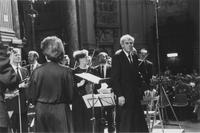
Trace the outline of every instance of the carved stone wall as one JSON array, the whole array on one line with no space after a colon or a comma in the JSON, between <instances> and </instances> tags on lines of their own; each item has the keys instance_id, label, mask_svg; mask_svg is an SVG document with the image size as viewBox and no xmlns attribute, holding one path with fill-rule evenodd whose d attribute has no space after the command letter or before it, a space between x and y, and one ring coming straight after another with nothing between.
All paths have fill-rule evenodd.
<instances>
[{"instance_id":1,"label":"carved stone wall","mask_svg":"<svg viewBox=\"0 0 200 133\"><path fill-rule=\"evenodd\" d=\"M118 37L119 39L120 27L120 15L119 4L119 0L95 0L95 20L95 24L96 42L99 49L106 52L110 55L112 55L114 52L114 45L119 43L117 41Z\"/></svg>"},{"instance_id":2,"label":"carved stone wall","mask_svg":"<svg viewBox=\"0 0 200 133\"><path fill-rule=\"evenodd\" d=\"M20 38L19 24L18 13L17 0L0 0L0 41L1 45L9 45L17 47L22 47L22 40Z\"/></svg>"}]
</instances>

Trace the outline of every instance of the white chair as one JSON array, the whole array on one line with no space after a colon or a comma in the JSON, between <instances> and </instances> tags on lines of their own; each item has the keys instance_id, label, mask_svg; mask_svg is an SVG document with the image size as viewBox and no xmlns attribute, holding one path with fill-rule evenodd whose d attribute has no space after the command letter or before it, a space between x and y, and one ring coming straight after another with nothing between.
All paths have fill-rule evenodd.
<instances>
[{"instance_id":1,"label":"white chair","mask_svg":"<svg viewBox=\"0 0 200 133\"><path fill-rule=\"evenodd\" d=\"M160 96L154 96L156 97L152 97L149 102L147 106L146 112L145 110L144 113L146 115L146 119L149 129L150 132L152 132L154 126L160 123L161 123L162 128L163 128L163 124L161 114L159 108L159 100ZM159 121L155 118L158 116L159 116Z\"/></svg>"}]
</instances>

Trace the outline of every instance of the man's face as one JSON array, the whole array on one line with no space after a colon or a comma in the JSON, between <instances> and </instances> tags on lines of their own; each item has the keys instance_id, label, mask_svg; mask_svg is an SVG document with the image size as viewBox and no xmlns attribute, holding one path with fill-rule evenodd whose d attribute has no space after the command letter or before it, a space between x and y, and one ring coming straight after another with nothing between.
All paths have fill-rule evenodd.
<instances>
[{"instance_id":1,"label":"man's face","mask_svg":"<svg viewBox=\"0 0 200 133\"><path fill-rule=\"evenodd\" d=\"M70 60L69 57L64 57L63 62L64 65L69 65L70 64Z\"/></svg>"},{"instance_id":2,"label":"man's face","mask_svg":"<svg viewBox=\"0 0 200 133\"><path fill-rule=\"evenodd\" d=\"M12 59L14 63L20 63L21 61L21 55L18 51L14 51L12 54Z\"/></svg>"},{"instance_id":3,"label":"man's face","mask_svg":"<svg viewBox=\"0 0 200 133\"><path fill-rule=\"evenodd\" d=\"M140 59L144 59L147 54L145 53L140 53L139 55Z\"/></svg>"},{"instance_id":4,"label":"man's face","mask_svg":"<svg viewBox=\"0 0 200 133\"><path fill-rule=\"evenodd\" d=\"M122 49L126 51L128 53L132 51L133 46L134 42L130 39L126 39L126 41L125 39L121 45Z\"/></svg>"},{"instance_id":5,"label":"man's face","mask_svg":"<svg viewBox=\"0 0 200 133\"><path fill-rule=\"evenodd\" d=\"M33 63L35 59L35 57L33 53L29 53L28 56L28 61L29 63Z\"/></svg>"},{"instance_id":6,"label":"man's face","mask_svg":"<svg viewBox=\"0 0 200 133\"><path fill-rule=\"evenodd\" d=\"M102 54L101 56L100 54L99 61L101 64L105 64L107 60L107 55L106 54Z\"/></svg>"},{"instance_id":7,"label":"man's face","mask_svg":"<svg viewBox=\"0 0 200 133\"><path fill-rule=\"evenodd\" d=\"M147 50L141 50L139 56L140 59L144 59L147 55Z\"/></svg>"}]
</instances>

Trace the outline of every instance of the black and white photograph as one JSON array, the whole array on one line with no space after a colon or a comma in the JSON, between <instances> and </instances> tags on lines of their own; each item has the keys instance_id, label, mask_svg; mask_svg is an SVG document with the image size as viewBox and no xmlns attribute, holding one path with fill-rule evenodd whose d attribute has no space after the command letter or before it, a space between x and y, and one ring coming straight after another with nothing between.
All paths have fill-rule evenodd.
<instances>
[{"instance_id":1,"label":"black and white photograph","mask_svg":"<svg viewBox=\"0 0 200 133\"><path fill-rule=\"evenodd\" d=\"M200 41L199 15L200 0L0 0L0 133L196 133L200 132Z\"/></svg>"}]
</instances>

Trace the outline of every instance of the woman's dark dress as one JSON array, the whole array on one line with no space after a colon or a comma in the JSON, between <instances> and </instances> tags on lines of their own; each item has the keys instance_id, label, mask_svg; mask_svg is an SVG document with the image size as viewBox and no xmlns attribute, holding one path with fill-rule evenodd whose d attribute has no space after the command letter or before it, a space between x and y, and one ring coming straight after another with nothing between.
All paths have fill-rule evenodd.
<instances>
[{"instance_id":1,"label":"woman's dark dress","mask_svg":"<svg viewBox=\"0 0 200 133\"><path fill-rule=\"evenodd\" d=\"M65 67L53 62L49 62L44 64L36 69L34 71L31 77L31 81L29 90L28 94L29 100L35 104L36 116L36 132L72 132L71 125L71 111L69 105L71 103L72 97L72 87L73 81L71 69L67 67Z\"/></svg>"},{"instance_id":2,"label":"woman's dark dress","mask_svg":"<svg viewBox=\"0 0 200 133\"><path fill-rule=\"evenodd\" d=\"M78 67L73 71L74 75L74 89L72 105L72 112L73 120L74 132L92 132L92 123L91 119L92 117L92 113L91 109L87 109L86 104L85 104L83 99L82 96L86 94L90 94L92 90L92 88L87 86L91 85L87 80L84 85L80 87L77 87L77 83L79 83L82 79L76 76L75 75L75 74L80 73L86 72L86 70L89 73L93 73L93 69L89 69L88 71L86 69L82 69Z\"/></svg>"}]
</instances>

